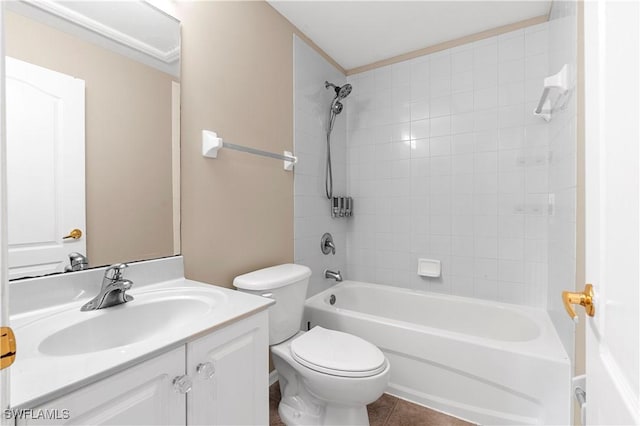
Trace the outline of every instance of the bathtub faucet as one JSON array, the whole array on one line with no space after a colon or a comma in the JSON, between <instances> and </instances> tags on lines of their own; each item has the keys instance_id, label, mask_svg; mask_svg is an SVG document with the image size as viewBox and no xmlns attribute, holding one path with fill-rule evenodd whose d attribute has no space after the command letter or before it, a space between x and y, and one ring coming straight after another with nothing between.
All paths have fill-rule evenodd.
<instances>
[{"instance_id":1,"label":"bathtub faucet","mask_svg":"<svg viewBox=\"0 0 640 426\"><path fill-rule=\"evenodd\" d=\"M337 283L343 281L342 275L341 275L340 271L335 272L327 269L324 274L326 279L335 279Z\"/></svg>"}]
</instances>

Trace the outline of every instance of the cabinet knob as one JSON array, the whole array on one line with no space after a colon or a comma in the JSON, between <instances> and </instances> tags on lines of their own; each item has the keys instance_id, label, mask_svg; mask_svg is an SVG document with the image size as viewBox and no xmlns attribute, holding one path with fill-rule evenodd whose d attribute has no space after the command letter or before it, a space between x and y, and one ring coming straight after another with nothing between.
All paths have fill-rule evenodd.
<instances>
[{"instance_id":1,"label":"cabinet knob","mask_svg":"<svg viewBox=\"0 0 640 426\"><path fill-rule=\"evenodd\" d=\"M215 373L215 369L214 365L210 362L205 362L197 365L196 370L197 374L202 378L206 380L212 379L214 377Z\"/></svg>"},{"instance_id":2,"label":"cabinet knob","mask_svg":"<svg viewBox=\"0 0 640 426\"><path fill-rule=\"evenodd\" d=\"M191 378L187 375L183 375L181 376L177 376L172 380L174 390L178 393L185 394L191 391L192 387L192 382Z\"/></svg>"}]
</instances>

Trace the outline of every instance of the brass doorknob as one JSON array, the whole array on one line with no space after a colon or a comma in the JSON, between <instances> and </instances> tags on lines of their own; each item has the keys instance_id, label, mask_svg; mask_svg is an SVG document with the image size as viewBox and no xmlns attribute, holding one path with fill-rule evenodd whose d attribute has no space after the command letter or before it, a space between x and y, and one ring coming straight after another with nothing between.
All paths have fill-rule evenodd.
<instances>
[{"instance_id":1,"label":"brass doorknob","mask_svg":"<svg viewBox=\"0 0 640 426\"><path fill-rule=\"evenodd\" d=\"M0 370L8 367L15 361L16 355L16 342L14 333L10 327L0 327Z\"/></svg>"},{"instance_id":2,"label":"brass doorknob","mask_svg":"<svg viewBox=\"0 0 640 426\"><path fill-rule=\"evenodd\" d=\"M72 239L76 240L81 238L83 234L81 230L79 229L73 229L69 234L69 235L63 237L63 239Z\"/></svg>"},{"instance_id":3,"label":"brass doorknob","mask_svg":"<svg viewBox=\"0 0 640 426\"><path fill-rule=\"evenodd\" d=\"M578 318L573 306L573 305L578 304L584 307L587 315L594 317L595 311L593 285L591 284L586 284L583 292L575 292L563 291L562 296L564 307L570 317L577 322Z\"/></svg>"}]
</instances>

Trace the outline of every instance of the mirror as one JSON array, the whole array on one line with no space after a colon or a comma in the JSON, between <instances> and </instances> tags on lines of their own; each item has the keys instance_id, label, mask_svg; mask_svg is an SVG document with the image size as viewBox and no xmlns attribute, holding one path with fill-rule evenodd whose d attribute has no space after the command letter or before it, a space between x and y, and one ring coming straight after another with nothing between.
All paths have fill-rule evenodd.
<instances>
[{"instance_id":1,"label":"mirror","mask_svg":"<svg viewBox=\"0 0 640 426\"><path fill-rule=\"evenodd\" d=\"M180 22L147 1L116 2L112 1L15 1L6 3L5 24L6 48L6 69L9 278L13 279L110 264L169 256L180 253L179 158L179 116ZM80 256L75 268L70 268L70 255L77 252L89 259L84 266Z\"/></svg>"}]
</instances>

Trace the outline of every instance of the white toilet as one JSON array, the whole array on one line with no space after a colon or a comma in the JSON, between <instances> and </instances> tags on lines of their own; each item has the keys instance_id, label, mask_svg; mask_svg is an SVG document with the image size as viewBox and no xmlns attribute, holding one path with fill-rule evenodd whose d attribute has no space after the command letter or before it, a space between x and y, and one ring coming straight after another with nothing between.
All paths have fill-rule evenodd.
<instances>
[{"instance_id":1,"label":"white toilet","mask_svg":"<svg viewBox=\"0 0 640 426\"><path fill-rule=\"evenodd\" d=\"M300 330L308 282L312 271L308 267L292 264L285 264L256 271L236 277L233 283L239 290L267 297L273 298L277 303L269 308L269 342L275 366L278 373L282 397L279 407L280 418L288 425L369 425L366 405L374 401L382 395L388 384L390 366L384 354L374 345L356 336L316 326L306 333Z\"/></svg>"}]
</instances>

